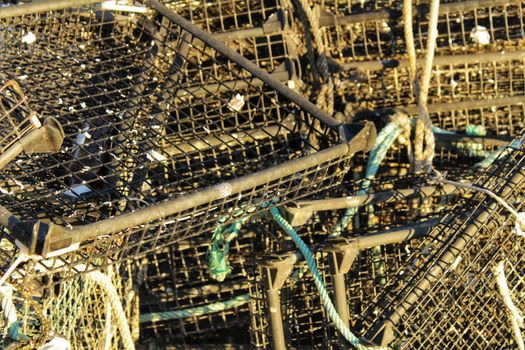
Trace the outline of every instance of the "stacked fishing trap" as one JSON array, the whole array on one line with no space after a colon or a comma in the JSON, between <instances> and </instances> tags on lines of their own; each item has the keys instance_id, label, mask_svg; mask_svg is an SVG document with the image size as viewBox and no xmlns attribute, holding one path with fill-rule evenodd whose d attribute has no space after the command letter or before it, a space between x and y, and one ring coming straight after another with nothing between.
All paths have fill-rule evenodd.
<instances>
[{"instance_id":1,"label":"stacked fishing trap","mask_svg":"<svg viewBox=\"0 0 525 350\"><path fill-rule=\"evenodd\" d=\"M292 348L425 349L523 349L525 299L523 186L525 109L523 2L490 0L440 1L266 0L123 0L13 1L0 5L0 317L1 347L36 349Z\"/></svg>"}]
</instances>

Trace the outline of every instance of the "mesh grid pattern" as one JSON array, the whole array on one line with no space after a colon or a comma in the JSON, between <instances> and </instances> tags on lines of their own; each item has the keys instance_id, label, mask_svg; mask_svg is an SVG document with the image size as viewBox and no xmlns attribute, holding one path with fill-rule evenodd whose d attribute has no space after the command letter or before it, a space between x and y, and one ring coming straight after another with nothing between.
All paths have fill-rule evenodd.
<instances>
[{"instance_id":1,"label":"mesh grid pattern","mask_svg":"<svg viewBox=\"0 0 525 350\"><path fill-rule=\"evenodd\" d=\"M41 124L38 117L28 104L28 100L23 91L17 82L12 80L3 82L0 88L0 148L3 153L16 141L33 129L37 128Z\"/></svg>"},{"instance_id":2,"label":"mesh grid pattern","mask_svg":"<svg viewBox=\"0 0 525 350\"><path fill-rule=\"evenodd\" d=\"M413 252L407 259L408 264L399 268L394 282L385 287L375 300L371 307L361 314L368 336L372 338L378 328L389 316L397 318L393 312L404 309L394 327L395 341L409 348L426 348L430 347L460 349L470 349L494 346L500 347L511 346L513 338L506 313L496 286L492 268L501 260L506 261L506 273L518 307L523 307L523 279L521 246L524 240L515 234L511 218L502 207L484 196L476 195L471 200L462 200L451 212ZM521 210L524 178L521 170L524 159L523 150L513 149L507 159L498 161L477 183L498 193ZM428 289L417 283L429 278ZM444 258L447 251L455 259ZM408 297L412 293L418 295L416 299Z\"/></svg>"},{"instance_id":3,"label":"mesh grid pattern","mask_svg":"<svg viewBox=\"0 0 525 350\"><path fill-rule=\"evenodd\" d=\"M522 60L501 60L488 63L461 63L457 61L448 65L435 65L433 74L430 84L429 104L483 100L525 95L525 77L522 67ZM404 68L387 68L383 70L363 72L363 81L349 86L348 91L349 98L358 101L361 105L371 109L377 109L389 107L413 105L416 103L414 96L414 87L410 80L408 69ZM476 57L473 53L472 57Z\"/></svg>"},{"instance_id":4,"label":"mesh grid pattern","mask_svg":"<svg viewBox=\"0 0 525 350\"><path fill-rule=\"evenodd\" d=\"M488 1L477 4L465 0L466 7L460 2L442 4L438 23L437 54L457 54L471 52L488 52L502 50L515 50L521 47L524 39L523 22L523 11L521 2L514 2L502 5ZM324 1L323 8L329 11L336 11L337 19L328 21L328 26L324 28L324 38L328 50L327 55L340 60L349 61L368 59L397 58L405 55L406 51L404 39L402 22L399 17L401 12L401 3L379 5L379 9L391 11L392 15L372 13L373 8L361 10L360 15L369 13L369 20L366 16L360 16L358 20L352 19L352 15L357 13L350 8L346 8L333 2ZM418 15L414 19L415 26L414 30L416 50L422 54L426 48L426 41L428 4L423 4L414 12ZM471 31L478 26L482 26L488 30L491 39L489 45L477 45L471 36ZM372 7L377 2L369 2Z\"/></svg>"},{"instance_id":5,"label":"mesh grid pattern","mask_svg":"<svg viewBox=\"0 0 525 350\"><path fill-rule=\"evenodd\" d=\"M248 292L246 262L254 253L254 239L258 233L243 230L237 239L233 240L230 247L228 261L232 268L232 272L224 282L217 282L211 279L208 270L207 252L210 244L207 239L194 239L168 247L157 253L148 256L149 265L145 282L142 288L142 296L141 307L142 313L159 312L189 308L232 299L234 297ZM191 342L198 336L212 337L219 330L245 324L249 316L248 305L243 305L238 307L206 315L200 315L182 319L147 323L142 325L142 338L147 339L158 339L162 342L178 341Z\"/></svg>"},{"instance_id":6,"label":"mesh grid pattern","mask_svg":"<svg viewBox=\"0 0 525 350\"><path fill-rule=\"evenodd\" d=\"M32 106L38 106L38 113L55 116L64 128L66 136L61 151L55 154L23 156L3 172L4 182L18 182L7 189L15 194L2 197L2 204L23 220L46 219L65 227L96 222L195 193L203 188L246 175L329 148L339 141L338 133L324 125L314 125L314 117L303 111L224 54L213 49L187 30L194 28L188 23L186 29L159 15L151 21L142 17L127 17L93 7L69 9L6 19L0 24L9 27L2 42L2 70L11 76L26 76L21 82ZM232 214L231 208L248 207L276 197L289 199L306 195L330 186L341 178L348 164L347 158L321 159L297 172L276 179L255 181L253 185L236 196L216 200L184 209L159 221L146 222L114 235L101 236L75 252L41 262L36 277L60 270L65 277L82 271L91 264L100 266L112 261L142 254L208 230L219 217ZM29 45L20 41L27 32L35 33L37 40ZM313 138L319 140L314 144L309 141Z\"/></svg>"},{"instance_id":7,"label":"mesh grid pattern","mask_svg":"<svg viewBox=\"0 0 525 350\"><path fill-rule=\"evenodd\" d=\"M297 46L298 41L290 14L291 13L280 0L260 1L247 0L237 1L225 0L210 2L202 0L196 1L181 0L177 1L162 1L167 6L199 27L211 33L225 42L230 47L270 73L283 68L282 63L297 60ZM277 74L274 76L282 81L288 81L291 77L284 74ZM289 73L293 74L296 69L292 66L287 66Z\"/></svg>"},{"instance_id":8,"label":"mesh grid pattern","mask_svg":"<svg viewBox=\"0 0 525 350\"><path fill-rule=\"evenodd\" d=\"M329 325L316 288L313 282L311 274L307 272L298 280L288 278L280 292L281 300L282 319L286 342L287 346L295 349L308 348L329 348L337 338L337 332ZM252 318L250 328L252 346L257 349L263 349L270 348L272 343L269 321L269 307L268 300L265 294L265 289L262 285L262 270L254 266L253 275L249 275L251 279L250 288L250 310ZM325 257L317 253L316 259L320 272L325 271ZM295 264L294 269L300 269L306 266L305 262ZM322 276L330 289L329 276Z\"/></svg>"}]
</instances>

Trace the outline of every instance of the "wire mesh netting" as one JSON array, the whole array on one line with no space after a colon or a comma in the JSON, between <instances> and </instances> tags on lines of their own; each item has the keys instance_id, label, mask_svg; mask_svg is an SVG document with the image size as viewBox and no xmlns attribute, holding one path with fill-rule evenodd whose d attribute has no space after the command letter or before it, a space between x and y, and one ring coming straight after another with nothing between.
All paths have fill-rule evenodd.
<instances>
[{"instance_id":1,"label":"wire mesh netting","mask_svg":"<svg viewBox=\"0 0 525 350\"><path fill-rule=\"evenodd\" d=\"M442 1L438 10L436 55L427 66L433 0L413 2L416 69L410 67L403 17L403 3L396 0L115 0L43 0L16 7L15 0L0 4L0 270L0 346L40 349L135 349L182 348L333 349L377 345L398 349L440 349L521 348L524 309L523 228L500 201L523 211L523 138L512 140L524 130L523 2L492 0ZM430 67L429 98L420 91L426 70ZM418 148L423 148L428 174L420 173ZM420 136L427 108L431 121ZM466 187L465 183L480 186L485 195Z\"/></svg>"},{"instance_id":2,"label":"wire mesh netting","mask_svg":"<svg viewBox=\"0 0 525 350\"><path fill-rule=\"evenodd\" d=\"M228 262L231 267L231 274L223 281L219 282L210 278L208 257L209 239L205 238L188 240L166 248L148 257L148 267L145 280L141 290L141 315L150 315L141 326L141 335L144 340L158 339L157 343L166 345L175 342L183 344L218 342L226 336L242 343L244 337L234 334L225 335L223 330L248 324L249 316L247 300L248 287L246 263L255 252L254 241L260 233L251 228L247 228L229 245ZM216 313L195 312L196 308L216 304ZM171 318L162 316L173 310L194 310ZM220 303L233 306L220 310ZM154 314L160 315L156 320ZM230 302L237 299L238 303Z\"/></svg>"},{"instance_id":3,"label":"wire mesh netting","mask_svg":"<svg viewBox=\"0 0 525 350\"><path fill-rule=\"evenodd\" d=\"M299 38L293 25L292 12L285 3L279 0L261 1L246 0L238 1L197 1L180 0L176 1L163 1L164 4L189 20L197 26L204 29L213 34L216 39L225 41L227 45L273 75L277 79L284 82L291 81L295 74L301 74L297 67ZM284 69L288 74L280 72Z\"/></svg>"},{"instance_id":4,"label":"wire mesh netting","mask_svg":"<svg viewBox=\"0 0 525 350\"><path fill-rule=\"evenodd\" d=\"M297 209L291 211L291 222L297 226L303 240L315 248L317 264L328 289L333 293L330 259L330 234L334 234L334 227L343 215L344 210L332 210L336 206L344 207L346 203L368 203L357 210L342 236L349 238L383 234L397 230L411 230L411 225L421 223L422 230L428 230L437 223L462 193L456 189L424 186L425 178L387 178L383 177L373 181L367 190L382 199L377 201L367 195L348 197L349 193L358 192L350 187L319 196L321 200L299 201ZM293 348L338 348L341 343L323 308L311 274L304 260L298 260L297 252L289 251L281 256L265 255L255 264L251 266L250 283L250 303L252 319L250 327L252 345L258 348L268 348L272 345L276 346L271 314L276 305L270 305L268 293L273 288L279 290L285 343ZM363 248L357 252L346 272L344 293L349 310L350 324L353 328L358 315L370 305L387 284L393 283L400 268L406 265L411 252L420 244L418 239L409 240L380 247ZM276 251L290 249L283 237L278 237L281 244L272 246ZM301 210L310 214L305 217L301 216ZM269 285L267 279L279 281ZM362 188L358 181L354 187Z\"/></svg>"},{"instance_id":5,"label":"wire mesh netting","mask_svg":"<svg viewBox=\"0 0 525 350\"><path fill-rule=\"evenodd\" d=\"M40 262L41 272L34 272L32 278L61 270L64 276L80 272L93 264L100 266L114 260L139 255L211 229L218 218L241 214L231 209L259 207L266 200L300 197L329 186L343 176L348 162L348 146L341 142L338 125L326 116L319 117L326 122L314 124L315 116L302 109L297 103L323 114L296 95L273 83L267 76L238 57L178 16L164 8L165 15L129 17L113 12L83 6L13 17L3 16L2 25L9 28L2 41L2 70L13 76L25 75L20 84L28 94L30 103L43 115L55 115L67 134L60 151L52 155L20 157L23 161L11 163L3 174L5 186L11 194L2 196L2 205L23 222L46 219L54 224L38 226L50 236L57 235L54 242L23 242L39 249L52 251L81 243L81 249L63 256ZM34 41L26 39L32 33ZM266 173L255 175L264 168Z\"/></svg>"},{"instance_id":6,"label":"wire mesh netting","mask_svg":"<svg viewBox=\"0 0 525 350\"><path fill-rule=\"evenodd\" d=\"M320 4L322 11L319 19L327 45L327 56L347 62L368 59L399 58L406 55L406 51L401 14L402 2L385 3L371 2L354 2L358 7L344 6L347 2L333 1L315 1ZM475 1L445 2L440 7L440 15L438 21L437 54L462 54L470 52L474 53L517 50L523 47L523 11L521 1L500 2L491 0L481 2ZM422 53L426 50L426 39L428 24L428 2L422 2L414 12L414 25L415 43L417 52Z\"/></svg>"},{"instance_id":7,"label":"wire mesh netting","mask_svg":"<svg viewBox=\"0 0 525 350\"><path fill-rule=\"evenodd\" d=\"M493 268L503 260L512 296L518 308L523 308L522 292L523 284L522 260L520 251L524 240L516 233L516 225L510 222L510 216L500 204L486 195L477 194L471 199L462 201L454 207L420 244L407 259L409 263L399 269L393 283L383 289L369 308L362 313L360 319L367 336L385 344L393 341L409 348L425 348L432 347L457 349L512 346L514 337L508 312L503 303L503 297L497 285L497 275ZM522 201L523 174L522 170L523 152L521 148L510 148L506 157L502 157L487 173L482 175L477 184L494 192L520 210Z\"/></svg>"},{"instance_id":8,"label":"wire mesh netting","mask_svg":"<svg viewBox=\"0 0 525 350\"><path fill-rule=\"evenodd\" d=\"M0 141L0 146L2 149L2 154L6 152L13 143L20 139L31 130L40 126L41 122L36 114L30 108L28 104L27 99L19 85L14 81L7 81L0 89L0 106L1 110L0 121L1 130Z\"/></svg>"}]
</instances>

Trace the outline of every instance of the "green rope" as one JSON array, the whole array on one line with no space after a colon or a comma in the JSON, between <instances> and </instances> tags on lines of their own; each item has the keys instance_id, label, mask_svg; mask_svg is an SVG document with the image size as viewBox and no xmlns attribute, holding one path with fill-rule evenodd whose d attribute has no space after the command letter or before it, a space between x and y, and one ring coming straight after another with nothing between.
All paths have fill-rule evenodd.
<instances>
[{"instance_id":1,"label":"green rope","mask_svg":"<svg viewBox=\"0 0 525 350\"><path fill-rule=\"evenodd\" d=\"M211 240L211 244L207 252L208 268L208 272L211 278L219 282L224 281L230 274L232 269L228 261L229 254L230 242L237 237L240 230L248 221L257 208L257 206L253 206L245 209L245 205L241 205L241 207L236 209L230 209L233 218L240 218L229 225L224 225L229 216L224 216L218 220L219 224L214 231ZM266 208L273 203L277 203L279 199L275 198L270 201L262 202L261 207Z\"/></svg>"},{"instance_id":2,"label":"green rope","mask_svg":"<svg viewBox=\"0 0 525 350\"><path fill-rule=\"evenodd\" d=\"M365 195L368 191L371 181L378 172L379 166L385 157L387 152L395 141L403 131L403 127L398 119L389 123L381 130L377 136L375 145L371 151L368 161L366 170L365 179L362 183L357 194L360 195ZM357 208L348 208L345 212L343 216L334 228L331 237L338 237L348 225L350 221L357 213Z\"/></svg>"},{"instance_id":3,"label":"green rope","mask_svg":"<svg viewBox=\"0 0 525 350\"><path fill-rule=\"evenodd\" d=\"M229 300L216 302L201 306L178 310L155 313L141 314L140 317L140 323L157 322L181 319L197 316L205 315L239 307L248 303L249 301L249 294L243 294Z\"/></svg>"},{"instance_id":4,"label":"green rope","mask_svg":"<svg viewBox=\"0 0 525 350\"><path fill-rule=\"evenodd\" d=\"M323 306L334 325L347 341L348 341L355 347L360 350L370 349L372 348L361 344L359 340L344 323L338 314L330 298L326 287L323 282L323 279L317 268L317 264L313 255L308 247L295 230L281 215L278 209L271 206L270 211L273 217L278 224L291 238L304 257L311 272L313 277L313 280L319 292ZM378 348L374 347L374 349L387 349L385 348Z\"/></svg>"},{"instance_id":5,"label":"green rope","mask_svg":"<svg viewBox=\"0 0 525 350\"><path fill-rule=\"evenodd\" d=\"M228 226L220 226L215 229L212 238L212 243L208 250L207 256L208 262L208 271L211 278L220 282L224 281L229 275L232 269L228 261L230 242L237 237L239 231L248 219L247 217L237 221Z\"/></svg>"}]
</instances>

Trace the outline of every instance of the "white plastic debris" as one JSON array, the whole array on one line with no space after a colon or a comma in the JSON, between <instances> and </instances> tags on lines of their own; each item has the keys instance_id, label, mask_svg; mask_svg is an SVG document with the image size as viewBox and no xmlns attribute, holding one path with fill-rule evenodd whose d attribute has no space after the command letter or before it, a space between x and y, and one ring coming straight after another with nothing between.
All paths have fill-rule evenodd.
<instances>
[{"instance_id":1,"label":"white plastic debris","mask_svg":"<svg viewBox=\"0 0 525 350\"><path fill-rule=\"evenodd\" d=\"M479 25L472 29L470 36L471 40L480 45L486 45L490 44L490 34L487 28Z\"/></svg>"},{"instance_id":2,"label":"white plastic debris","mask_svg":"<svg viewBox=\"0 0 525 350\"><path fill-rule=\"evenodd\" d=\"M386 21L382 21L380 27L380 32L384 34L389 34L391 31L391 29L389 25Z\"/></svg>"},{"instance_id":3,"label":"white plastic debris","mask_svg":"<svg viewBox=\"0 0 525 350\"><path fill-rule=\"evenodd\" d=\"M63 338L59 337L55 337L49 342L41 346L38 350L71 350L71 345L69 341Z\"/></svg>"},{"instance_id":4,"label":"white plastic debris","mask_svg":"<svg viewBox=\"0 0 525 350\"><path fill-rule=\"evenodd\" d=\"M515 229L516 232L518 236L525 236L525 227L520 223L523 221L525 221L525 212L521 212L519 213L518 213L520 220L516 220Z\"/></svg>"},{"instance_id":5,"label":"white plastic debris","mask_svg":"<svg viewBox=\"0 0 525 350\"><path fill-rule=\"evenodd\" d=\"M453 89L455 89L458 85L458 83L453 79L451 79L450 84Z\"/></svg>"},{"instance_id":6,"label":"white plastic debris","mask_svg":"<svg viewBox=\"0 0 525 350\"><path fill-rule=\"evenodd\" d=\"M130 4L130 1L116 1L112 0L114 1L106 1L102 3L102 8L106 10L114 11L118 11L134 13L147 14L151 12L153 12L149 8L142 6L134 6Z\"/></svg>"},{"instance_id":7,"label":"white plastic debris","mask_svg":"<svg viewBox=\"0 0 525 350\"><path fill-rule=\"evenodd\" d=\"M34 127L39 128L43 125L42 124L39 119L37 115L35 114L33 114L30 118L30 122L32 123Z\"/></svg>"},{"instance_id":8,"label":"white plastic debris","mask_svg":"<svg viewBox=\"0 0 525 350\"><path fill-rule=\"evenodd\" d=\"M166 161L167 159L165 156L154 150L149 150L147 153L147 158L151 161L158 161L163 162L161 161Z\"/></svg>"},{"instance_id":9,"label":"white plastic debris","mask_svg":"<svg viewBox=\"0 0 525 350\"><path fill-rule=\"evenodd\" d=\"M29 45L35 42L36 41L36 37L34 33L30 32L29 32L23 37L22 38L22 43L25 43Z\"/></svg>"},{"instance_id":10,"label":"white plastic debris","mask_svg":"<svg viewBox=\"0 0 525 350\"><path fill-rule=\"evenodd\" d=\"M241 111L245 104L245 100L243 95L239 94L236 94L228 103L228 107L233 110L237 112Z\"/></svg>"},{"instance_id":11,"label":"white plastic debris","mask_svg":"<svg viewBox=\"0 0 525 350\"><path fill-rule=\"evenodd\" d=\"M462 260L462 256L460 255L458 255L450 267L449 271L455 271L461 262Z\"/></svg>"}]
</instances>

